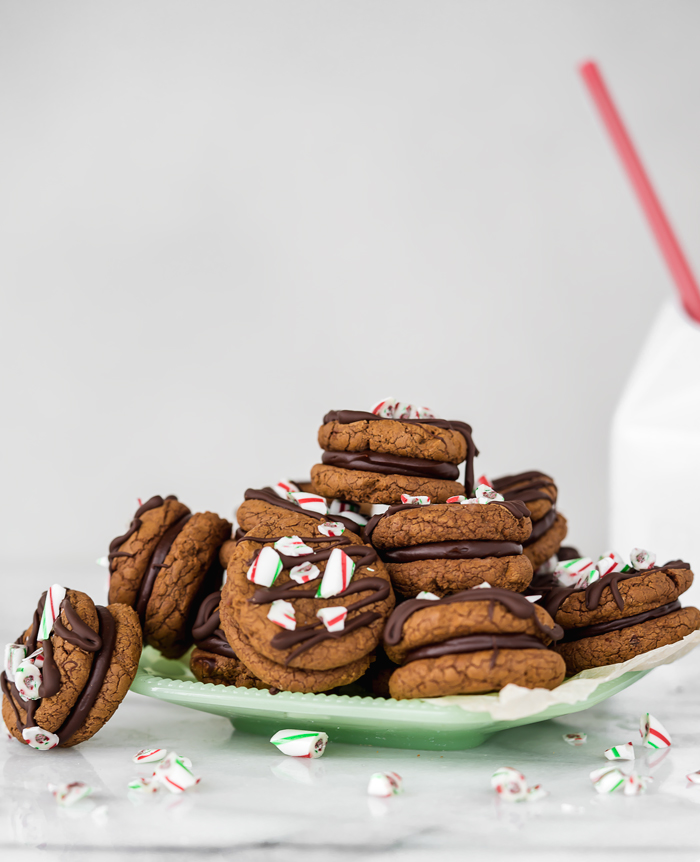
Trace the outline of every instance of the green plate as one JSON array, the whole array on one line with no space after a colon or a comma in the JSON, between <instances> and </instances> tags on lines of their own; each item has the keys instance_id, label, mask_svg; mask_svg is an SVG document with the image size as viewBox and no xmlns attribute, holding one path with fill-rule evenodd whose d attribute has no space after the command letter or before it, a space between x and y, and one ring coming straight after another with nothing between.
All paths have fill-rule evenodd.
<instances>
[{"instance_id":1,"label":"green plate","mask_svg":"<svg viewBox=\"0 0 700 862\"><path fill-rule=\"evenodd\" d=\"M178 661L167 660L149 646L145 648L132 690L146 696L228 718L238 731L271 736L278 730L286 728L318 729L326 732L332 741L377 746L426 750L456 750L477 747L493 734L511 728L585 710L626 688L647 674L648 670L628 672L611 681L603 683L586 699L573 704L556 704L534 715L515 720L497 721L487 712L471 712L454 705L443 705L435 701L381 699L368 696L328 694L310 694L282 692L272 696L268 691L202 683L195 681L189 669L186 657Z\"/></svg>"}]
</instances>

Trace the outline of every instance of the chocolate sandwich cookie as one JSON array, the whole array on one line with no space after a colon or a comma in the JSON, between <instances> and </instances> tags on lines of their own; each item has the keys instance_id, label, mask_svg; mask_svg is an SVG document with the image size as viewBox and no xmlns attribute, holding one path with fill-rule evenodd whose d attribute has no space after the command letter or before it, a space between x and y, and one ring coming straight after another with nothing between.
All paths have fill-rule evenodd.
<instances>
[{"instance_id":1,"label":"chocolate sandwich cookie","mask_svg":"<svg viewBox=\"0 0 700 862\"><path fill-rule=\"evenodd\" d=\"M319 523L330 520L339 522L350 532L358 535L368 519L359 514L359 508L336 500L327 501L324 497L310 493L299 492L296 499L286 492L289 483L279 483L277 486L246 490L243 503L239 506L236 517L241 529L245 532L272 525L284 533L295 534L306 531L313 532Z\"/></svg>"},{"instance_id":2,"label":"chocolate sandwich cookie","mask_svg":"<svg viewBox=\"0 0 700 862\"><path fill-rule=\"evenodd\" d=\"M191 625L198 606L203 598L221 585L223 570L218 559L219 548L231 534L231 523L210 512L192 514L175 496L165 497L155 496L139 507L126 534L113 539L109 549L110 577L109 601L115 603L123 603L135 608L141 622L145 642L160 650L165 656L174 658L183 654L191 644Z\"/></svg>"},{"instance_id":3,"label":"chocolate sandwich cookie","mask_svg":"<svg viewBox=\"0 0 700 862\"><path fill-rule=\"evenodd\" d=\"M546 611L515 592L492 588L466 590L437 600L424 598L411 599L398 605L387 622L384 635L384 646L389 658L401 666L395 670L389 681L390 695L397 699L480 693L498 690L510 683L530 688L554 688L564 680L565 665L560 656L548 646L563 634Z\"/></svg>"},{"instance_id":4,"label":"chocolate sandwich cookie","mask_svg":"<svg viewBox=\"0 0 700 862\"><path fill-rule=\"evenodd\" d=\"M324 691L356 681L369 666L369 655L379 642L385 621L394 605L394 596L387 572L374 550L350 534L329 537L316 531L292 537L282 535L271 527L254 531L260 535L247 534L240 542L230 559L220 605L221 628L237 657L255 677L280 690L308 692Z\"/></svg>"},{"instance_id":5,"label":"chocolate sandwich cookie","mask_svg":"<svg viewBox=\"0 0 700 862\"><path fill-rule=\"evenodd\" d=\"M520 500L526 504L531 513L532 525L531 535L524 544L524 553L530 560L535 570L556 553L567 533L567 520L556 510L557 494L557 487L552 478L538 471L529 471L518 474L502 477L490 483L492 487L507 500Z\"/></svg>"},{"instance_id":6,"label":"chocolate sandwich cookie","mask_svg":"<svg viewBox=\"0 0 700 862\"><path fill-rule=\"evenodd\" d=\"M692 585L693 574L687 563L677 560L643 571L613 572L595 581L584 589L555 586L539 601L565 630L564 637L557 649L566 662L568 672L573 674L589 668L618 663L658 647L676 642L700 627L700 611L693 607L681 607L678 597Z\"/></svg>"},{"instance_id":7,"label":"chocolate sandwich cookie","mask_svg":"<svg viewBox=\"0 0 700 862\"><path fill-rule=\"evenodd\" d=\"M390 507L384 514L373 517L365 529L364 538L375 546L388 570L395 590L405 596L414 596L424 590L440 596L477 586L485 582L494 587L523 591L531 581L533 572L530 561L523 553L523 544L530 532L530 521L527 506L517 501L505 502L493 501L486 504L409 504Z\"/></svg>"},{"instance_id":8,"label":"chocolate sandwich cookie","mask_svg":"<svg viewBox=\"0 0 700 862\"><path fill-rule=\"evenodd\" d=\"M200 606L192 631L195 647L190 659L190 668L197 679L204 683L220 684L247 688L270 689L267 685L253 675L238 659L221 628L219 610L221 592L217 591L205 599Z\"/></svg>"},{"instance_id":9,"label":"chocolate sandwich cookie","mask_svg":"<svg viewBox=\"0 0 700 862\"><path fill-rule=\"evenodd\" d=\"M398 504L402 494L426 496L437 502L445 502L448 497L464 494L464 486L460 481L459 463L465 462L465 482L470 494L473 488L473 459L478 453L472 439L470 426L463 422L432 418L410 419L385 418L375 413L345 410L328 412L318 435L319 443L324 450L321 463L312 467L311 476L314 490L321 495L363 503Z\"/></svg>"},{"instance_id":10,"label":"chocolate sandwich cookie","mask_svg":"<svg viewBox=\"0 0 700 862\"><path fill-rule=\"evenodd\" d=\"M136 674L142 645L138 616L129 606L111 603L108 607L96 606L85 593L55 586L41 596L32 624L17 641L6 649L6 666L0 678L4 698L2 712L4 723L13 737L43 751L57 746L69 747L89 739L109 720L125 696Z\"/></svg>"}]
</instances>

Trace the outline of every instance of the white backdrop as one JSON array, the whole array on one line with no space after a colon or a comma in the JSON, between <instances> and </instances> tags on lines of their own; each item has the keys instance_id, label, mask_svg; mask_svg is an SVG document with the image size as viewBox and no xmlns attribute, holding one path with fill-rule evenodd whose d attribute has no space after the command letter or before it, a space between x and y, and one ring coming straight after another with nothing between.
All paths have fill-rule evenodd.
<instances>
[{"instance_id":1,"label":"white backdrop","mask_svg":"<svg viewBox=\"0 0 700 862\"><path fill-rule=\"evenodd\" d=\"M479 448L478 473L542 469L556 477L572 540L593 555L606 545L607 442L612 411L656 310L671 290L669 279L574 67L589 55L599 59L691 257L700 258L694 226L700 221L700 55L697 49L700 5L689 2L419 2L384 0L265 2L144 0L0 3L0 284L3 292L1 477L2 560L6 577L24 562L82 566L102 553L133 512L137 497L175 493L196 510L206 507L230 516L244 489L286 476L303 476L317 459L316 428L329 408L366 408L384 395L429 404L442 416L470 421Z\"/></svg>"}]
</instances>

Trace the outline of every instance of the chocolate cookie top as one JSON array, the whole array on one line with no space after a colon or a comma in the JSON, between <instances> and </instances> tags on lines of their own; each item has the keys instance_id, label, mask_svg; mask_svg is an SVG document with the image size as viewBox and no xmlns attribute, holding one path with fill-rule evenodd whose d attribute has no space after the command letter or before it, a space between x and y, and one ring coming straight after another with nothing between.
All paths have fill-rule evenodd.
<instances>
[{"instance_id":1,"label":"chocolate cookie top","mask_svg":"<svg viewBox=\"0 0 700 862\"><path fill-rule=\"evenodd\" d=\"M437 469L436 464L457 465L466 459L465 485L469 493L473 488L473 458L479 453L473 442L471 426L461 421L432 418L388 418L371 412L342 410L329 412L324 418L318 437L320 446L329 453L345 453L348 457L340 462L335 454L332 461L324 459L324 463L354 469L401 474L404 470L419 469L424 472L404 474L451 480L456 480L460 474L445 468L440 473L428 472L431 468ZM419 464L400 463L405 460L424 462ZM362 466L349 466L357 464L362 462Z\"/></svg>"},{"instance_id":2,"label":"chocolate cookie top","mask_svg":"<svg viewBox=\"0 0 700 862\"><path fill-rule=\"evenodd\" d=\"M680 595L688 589L694 580L689 564L679 560L670 561L663 566L641 571L614 572L603 576L584 588L554 586L544 594L540 602L559 624L567 628L587 627L644 613L676 601Z\"/></svg>"},{"instance_id":3,"label":"chocolate cookie top","mask_svg":"<svg viewBox=\"0 0 700 862\"><path fill-rule=\"evenodd\" d=\"M507 500L520 500L527 504L533 522L537 521L551 510L557 499L557 488L550 476L538 471L528 471L517 474L501 477L492 481L491 486Z\"/></svg>"},{"instance_id":4,"label":"chocolate cookie top","mask_svg":"<svg viewBox=\"0 0 700 862\"><path fill-rule=\"evenodd\" d=\"M548 613L519 594L508 590L487 588L466 590L440 599L422 598L410 599L397 606L388 620L384 634L384 644L387 654L397 663L402 663L413 650L458 638L479 635L509 636L513 635L530 637L546 645L562 637L563 631L553 621Z\"/></svg>"},{"instance_id":5,"label":"chocolate cookie top","mask_svg":"<svg viewBox=\"0 0 700 862\"><path fill-rule=\"evenodd\" d=\"M313 531L317 524L326 521L338 521L349 531L358 535L366 519L350 511L346 512L329 513L327 504L325 513L302 507L297 501L280 496L271 486L258 489L246 489L243 502L237 511L236 518L243 529L247 531L253 529L259 524L275 523L283 530L297 530L306 528ZM326 501L320 497L319 508L323 507Z\"/></svg>"},{"instance_id":6,"label":"chocolate cookie top","mask_svg":"<svg viewBox=\"0 0 700 862\"><path fill-rule=\"evenodd\" d=\"M282 536L270 529L264 529L259 536L245 535L230 560L221 600L221 618L227 639L231 640L227 615L229 610L256 651L280 665L321 670L349 664L370 652L378 642L384 622L395 601L388 575L374 549L357 541L353 535L327 536L319 533L294 537L303 543L302 554L298 556L289 545L290 537ZM334 628L330 614L324 621L318 614L326 609L334 609L345 618L341 628ZM261 568L271 563L273 567L261 578Z\"/></svg>"},{"instance_id":7,"label":"chocolate cookie top","mask_svg":"<svg viewBox=\"0 0 700 862\"><path fill-rule=\"evenodd\" d=\"M463 542L479 542L520 544L530 536L531 524L527 507L518 501L503 502L492 501L487 504L467 504L451 503L422 505L418 504L404 504L390 507L386 512L371 518L363 533L365 540L380 548L402 548L430 543ZM494 550L493 544L482 548Z\"/></svg>"}]
</instances>

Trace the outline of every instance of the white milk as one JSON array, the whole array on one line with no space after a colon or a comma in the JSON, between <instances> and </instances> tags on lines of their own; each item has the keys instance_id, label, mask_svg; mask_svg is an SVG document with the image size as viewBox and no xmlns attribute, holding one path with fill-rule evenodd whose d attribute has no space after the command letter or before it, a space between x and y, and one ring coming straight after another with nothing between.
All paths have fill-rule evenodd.
<instances>
[{"instance_id":1,"label":"white milk","mask_svg":"<svg viewBox=\"0 0 700 862\"><path fill-rule=\"evenodd\" d=\"M610 547L626 557L632 547L640 547L655 552L660 563L679 558L690 563L696 574L696 582L681 599L684 604L700 605L700 325L693 322L676 302L669 301L661 310L628 382L614 417L611 442L611 512Z\"/></svg>"}]
</instances>

